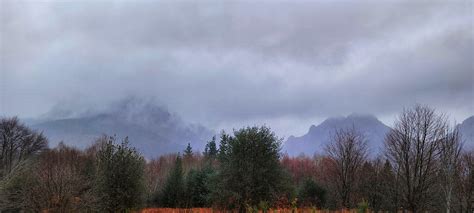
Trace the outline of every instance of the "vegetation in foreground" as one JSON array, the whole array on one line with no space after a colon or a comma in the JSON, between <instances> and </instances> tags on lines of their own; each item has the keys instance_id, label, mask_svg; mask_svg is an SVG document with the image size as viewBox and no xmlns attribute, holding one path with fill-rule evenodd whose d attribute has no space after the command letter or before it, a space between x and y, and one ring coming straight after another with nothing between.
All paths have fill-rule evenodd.
<instances>
[{"instance_id":1,"label":"vegetation in foreground","mask_svg":"<svg viewBox=\"0 0 474 213\"><path fill-rule=\"evenodd\" d=\"M218 140L215 136L208 142L203 153L194 152L190 144L182 153L174 153L146 161L129 143L127 137L118 142L116 137L104 136L98 139L95 144L83 151L61 144L54 148L49 148L46 137L22 124L17 118L4 118L0 120L0 209L5 212L34 211L68 212L75 211L106 212L120 212L145 208L147 212L153 212L152 208L193 208L229 210L254 212L259 210L265 212L271 209L355 209L363 212L368 209L395 212L402 209L414 212L430 211L435 212L472 212L474 181L474 151L462 150L459 132L450 126L446 117L425 106L415 106L400 113L394 127L386 136L384 155L373 159L368 157L366 141L363 135L354 128L337 130L325 151L326 155L289 157L281 154L281 140L267 127L245 127L230 134L222 132Z\"/></svg>"}]
</instances>

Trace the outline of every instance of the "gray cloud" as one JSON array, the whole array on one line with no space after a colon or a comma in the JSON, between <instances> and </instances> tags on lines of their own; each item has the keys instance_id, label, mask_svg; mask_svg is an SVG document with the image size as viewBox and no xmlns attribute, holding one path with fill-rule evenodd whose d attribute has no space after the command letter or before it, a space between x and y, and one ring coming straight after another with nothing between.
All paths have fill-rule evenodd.
<instances>
[{"instance_id":1,"label":"gray cloud","mask_svg":"<svg viewBox=\"0 0 474 213\"><path fill-rule=\"evenodd\" d=\"M302 133L312 124L326 117L354 112L373 113L388 122L404 107L417 103L428 104L450 114L459 121L474 113L474 54L472 1L371 1L363 2L335 1L282 1L274 2L176 1L98 1L75 0L54 2L46 1L1 2L1 74L0 111L5 115L37 116L58 105L75 110L98 107L130 95L152 97L192 122L199 122L216 129L266 123L285 136Z\"/></svg>"}]
</instances>

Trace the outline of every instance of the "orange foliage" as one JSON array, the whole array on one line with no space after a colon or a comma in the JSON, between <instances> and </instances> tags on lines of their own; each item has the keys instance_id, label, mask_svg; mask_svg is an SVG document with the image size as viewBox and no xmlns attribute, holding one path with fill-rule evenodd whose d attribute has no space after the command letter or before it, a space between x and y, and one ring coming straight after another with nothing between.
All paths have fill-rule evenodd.
<instances>
[{"instance_id":1,"label":"orange foliage","mask_svg":"<svg viewBox=\"0 0 474 213\"><path fill-rule=\"evenodd\" d=\"M316 155L312 157L302 155L295 157L291 157L287 155L283 155L281 162L282 166L291 174L296 185L299 185L305 178L310 178L319 182L324 183L331 179L327 176L328 168L332 166L330 163L331 160L328 157Z\"/></svg>"},{"instance_id":2,"label":"orange foliage","mask_svg":"<svg viewBox=\"0 0 474 213\"><path fill-rule=\"evenodd\" d=\"M234 211L228 210L217 210L210 208L195 208L187 209L165 208L147 208L149 209L144 209L140 212L143 213L228 213L239 212L235 210ZM299 208L294 211L293 209L271 209L267 212L271 213L275 212L280 213L355 213L358 212L354 209L351 210L347 209L337 210L332 211L328 210L317 210L309 208ZM259 211L259 213L262 213L262 211Z\"/></svg>"}]
</instances>

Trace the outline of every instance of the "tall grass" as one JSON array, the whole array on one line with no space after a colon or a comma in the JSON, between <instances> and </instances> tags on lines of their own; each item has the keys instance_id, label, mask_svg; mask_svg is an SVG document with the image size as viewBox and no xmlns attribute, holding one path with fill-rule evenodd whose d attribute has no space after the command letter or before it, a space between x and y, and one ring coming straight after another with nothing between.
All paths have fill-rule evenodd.
<instances>
[{"instance_id":1,"label":"tall grass","mask_svg":"<svg viewBox=\"0 0 474 213\"><path fill-rule=\"evenodd\" d=\"M167 208L147 208L139 212L144 213L228 213L239 212L235 210L218 210L210 208L193 208L187 209ZM300 208L296 209L270 209L265 212L272 213L359 213L358 209L352 209L330 210L320 210L312 208ZM372 212L369 210L367 210L367 213ZM259 213L265 213L260 210Z\"/></svg>"}]
</instances>

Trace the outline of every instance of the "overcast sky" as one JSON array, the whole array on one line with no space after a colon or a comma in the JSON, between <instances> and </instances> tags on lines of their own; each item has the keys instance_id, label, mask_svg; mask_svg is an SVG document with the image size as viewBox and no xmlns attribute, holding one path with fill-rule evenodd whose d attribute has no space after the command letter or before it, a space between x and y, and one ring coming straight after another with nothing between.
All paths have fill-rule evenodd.
<instances>
[{"instance_id":1,"label":"overcast sky","mask_svg":"<svg viewBox=\"0 0 474 213\"><path fill-rule=\"evenodd\" d=\"M353 112L374 114L390 126L395 116L404 107L417 103L430 105L460 121L474 114L474 11L472 1L261 1L91 1L81 0L47 1L0 1L0 115L27 118L40 116L54 107L65 108L75 111L99 107L128 96L134 96L152 99L181 116L184 120L203 124L213 129L239 127L243 125L267 124L282 136L305 134L311 124L317 124L327 117L349 114Z\"/></svg>"}]
</instances>

